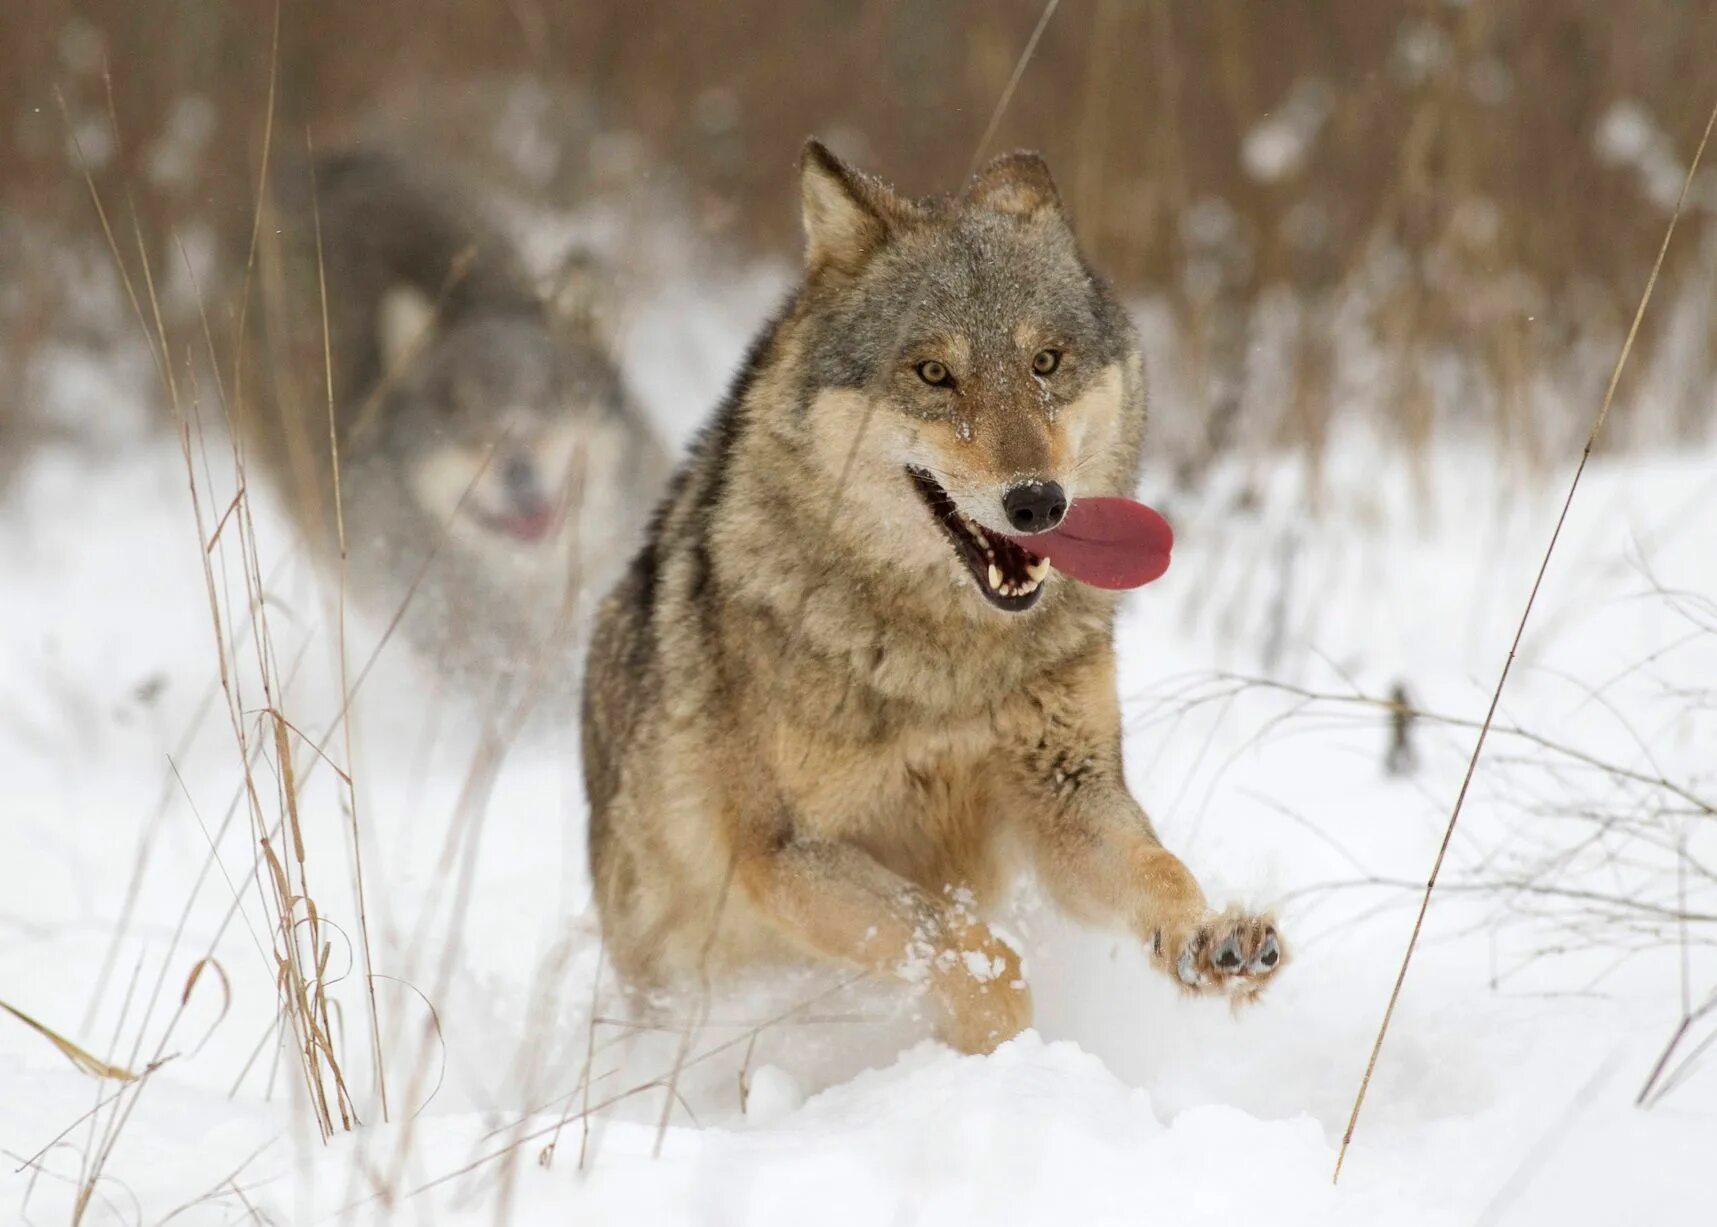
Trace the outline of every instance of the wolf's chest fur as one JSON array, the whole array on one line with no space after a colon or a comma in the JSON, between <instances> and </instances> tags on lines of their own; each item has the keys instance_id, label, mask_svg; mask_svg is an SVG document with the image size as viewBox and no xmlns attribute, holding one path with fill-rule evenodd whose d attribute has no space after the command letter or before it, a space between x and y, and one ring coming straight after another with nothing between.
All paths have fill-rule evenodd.
<instances>
[{"instance_id":1,"label":"wolf's chest fur","mask_svg":"<svg viewBox=\"0 0 1717 1227\"><path fill-rule=\"evenodd\" d=\"M969 888L982 898L992 897L1005 882L1012 865L1007 829L1021 760L1029 755L1041 718L1028 692L1016 692L958 712L905 714L897 705L883 701L864 721L866 736L849 736L860 728L858 721L783 721L778 728L770 765L802 836L854 843L902 878L936 891L948 886ZM872 719L892 709L899 719Z\"/></svg>"}]
</instances>

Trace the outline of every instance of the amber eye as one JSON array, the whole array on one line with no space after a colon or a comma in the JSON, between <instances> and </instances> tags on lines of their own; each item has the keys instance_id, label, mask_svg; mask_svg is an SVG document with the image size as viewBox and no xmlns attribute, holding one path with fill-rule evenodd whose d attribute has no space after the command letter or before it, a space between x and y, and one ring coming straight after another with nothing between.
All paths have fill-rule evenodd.
<instances>
[{"instance_id":1,"label":"amber eye","mask_svg":"<svg viewBox=\"0 0 1717 1227\"><path fill-rule=\"evenodd\" d=\"M944 363L934 360L926 360L917 365L916 370L920 377L925 383L935 386L945 386L952 383L951 374Z\"/></svg>"},{"instance_id":2,"label":"amber eye","mask_svg":"<svg viewBox=\"0 0 1717 1227\"><path fill-rule=\"evenodd\" d=\"M1040 376L1050 375L1056 371L1061 361L1061 354L1058 350L1046 348L1038 351L1033 358L1032 366L1034 373Z\"/></svg>"}]
</instances>

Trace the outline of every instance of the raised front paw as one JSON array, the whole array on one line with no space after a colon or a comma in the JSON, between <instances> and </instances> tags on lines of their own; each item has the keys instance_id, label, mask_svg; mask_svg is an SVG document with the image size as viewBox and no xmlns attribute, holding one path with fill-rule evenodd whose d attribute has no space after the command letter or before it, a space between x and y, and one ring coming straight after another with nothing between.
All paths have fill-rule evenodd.
<instances>
[{"instance_id":1,"label":"raised front paw","mask_svg":"<svg viewBox=\"0 0 1717 1227\"><path fill-rule=\"evenodd\" d=\"M1259 994L1286 960L1286 948L1270 917L1248 915L1235 907L1210 916L1182 932L1158 931L1152 952L1158 963L1189 993L1226 995L1239 1002Z\"/></svg>"}]
</instances>

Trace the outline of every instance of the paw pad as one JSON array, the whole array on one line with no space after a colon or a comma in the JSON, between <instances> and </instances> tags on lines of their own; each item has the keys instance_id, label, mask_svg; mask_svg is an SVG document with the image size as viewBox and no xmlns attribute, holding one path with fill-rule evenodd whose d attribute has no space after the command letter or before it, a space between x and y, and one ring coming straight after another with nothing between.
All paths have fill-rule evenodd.
<instances>
[{"instance_id":1,"label":"paw pad","mask_svg":"<svg viewBox=\"0 0 1717 1227\"><path fill-rule=\"evenodd\" d=\"M1242 1000L1260 991L1285 959L1285 948L1274 925L1267 919L1231 911L1212 916L1177 943L1170 935L1158 933L1153 946L1160 960L1168 964L1181 984L1195 993L1223 993Z\"/></svg>"},{"instance_id":2,"label":"paw pad","mask_svg":"<svg viewBox=\"0 0 1717 1227\"><path fill-rule=\"evenodd\" d=\"M1222 943L1217 952L1215 959L1217 967L1223 970L1232 972L1240 968L1242 961L1238 942L1235 936L1231 934Z\"/></svg>"}]
</instances>

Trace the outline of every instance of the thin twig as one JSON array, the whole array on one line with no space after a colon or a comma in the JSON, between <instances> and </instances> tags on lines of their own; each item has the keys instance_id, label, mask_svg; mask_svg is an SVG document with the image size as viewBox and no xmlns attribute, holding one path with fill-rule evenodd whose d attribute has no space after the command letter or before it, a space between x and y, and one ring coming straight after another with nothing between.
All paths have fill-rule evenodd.
<instances>
[{"instance_id":1,"label":"thin twig","mask_svg":"<svg viewBox=\"0 0 1717 1227\"><path fill-rule=\"evenodd\" d=\"M700 998L687 1015L673 1065L665 1082L664 1101L656 1132L653 1154L660 1156L678 1093L678 1081L693 1047L698 1030L710 1007L711 984L706 965L722 923L729 891L738 863L736 858L731 861L708 930L699 963ZM1048 1L991 115L988 126L974 151L969 174L975 172L983 153L999 123L1051 17L1060 0ZM822 532L826 535L838 512L861 445L875 409L875 399L867 401L836 480L834 493L822 522ZM800 591L789 635L779 658L790 662L799 643L806 621L806 607L817 586L807 586Z\"/></svg>"},{"instance_id":2,"label":"thin twig","mask_svg":"<svg viewBox=\"0 0 1717 1227\"><path fill-rule=\"evenodd\" d=\"M343 706L350 701L351 689L346 615L349 574L349 559L344 516L326 271L313 142L306 129L306 152L310 167L312 215L316 247L318 287L333 493L339 560L338 590L336 614L339 667ZM385 1123L391 1120L375 986L375 974L368 920L358 796L350 775L342 773L346 785L351 817L350 830L361 950L363 955L372 1051L381 1112ZM342 720L347 771L355 769L351 720Z\"/></svg>"},{"instance_id":3,"label":"thin twig","mask_svg":"<svg viewBox=\"0 0 1717 1227\"><path fill-rule=\"evenodd\" d=\"M1332 1183L1337 1182L1394 1012L1428 911L1429 904L1490 728L1539 591L1589 459L1609 413L1619 383L1646 312L1689 191L1717 119L1715 104L1689 167L1650 274L1614 368L1601 405L1571 479L1567 494L1546 548L1495 687L1437 853L1427 879L1421 903L1350 1113L1332 1176Z\"/></svg>"},{"instance_id":4,"label":"thin twig","mask_svg":"<svg viewBox=\"0 0 1717 1227\"><path fill-rule=\"evenodd\" d=\"M968 172L968 178L977 171L983 155L996 132L1027 66L1034 54L1045 30L1061 0L1048 0L1034 29L1025 46L978 142Z\"/></svg>"}]
</instances>

